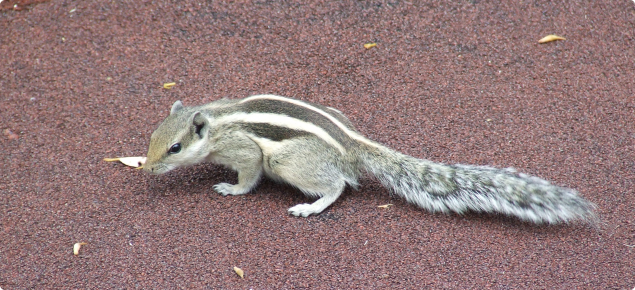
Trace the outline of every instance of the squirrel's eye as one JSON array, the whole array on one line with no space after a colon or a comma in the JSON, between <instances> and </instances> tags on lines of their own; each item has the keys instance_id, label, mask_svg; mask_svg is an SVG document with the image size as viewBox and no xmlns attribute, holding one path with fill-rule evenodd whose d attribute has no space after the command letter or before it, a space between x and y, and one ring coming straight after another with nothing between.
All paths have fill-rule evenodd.
<instances>
[{"instance_id":1,"label":"squirrel's eye","mask_svg":"<svg viewBox=\"0 0 635 290\"><path fill-rule=\"evenodd\" d=\"M177 144L172 145L169 150L168 153L171 154L175 154L180 152L181 150L181 144L179 143L175 143Z\"/></svg>"}]
</instances>

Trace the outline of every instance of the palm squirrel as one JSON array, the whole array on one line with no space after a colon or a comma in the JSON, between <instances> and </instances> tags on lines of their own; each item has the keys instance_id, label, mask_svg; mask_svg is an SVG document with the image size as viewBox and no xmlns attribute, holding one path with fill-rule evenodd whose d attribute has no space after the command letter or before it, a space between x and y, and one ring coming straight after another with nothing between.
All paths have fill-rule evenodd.
<instances>
[{"instance_id":1,"label":"palm squirrel","mask_svg":"<svg viewBox=\"0 0 635 290\"><path fill-rule=\"evenodd\" d=\"M407 201L432 212L451 212L462 213L468 211L498 213L513 216L525 221L554 224L576 220L589 221L595 219L594 205L579 196L575 190L554 185L540 178L520 173L511 168L501 169L484 166L460 165L447 165L407 156L366 138L358 132L348 118L336 109L295 99L272 95L256 95L241 99L224 99L196 107L185 107L179 100L173 104L170 114L152 134L144 170L154 174L162 174L179 167L209 162L225 165L238 172L238 184L220 183L213 186L214 190L224 195L244 195L256 186L263 173L274 180L285 182L301 190L304 194L318 200L310 204L295 205L287 210L292 215L305 217L322 212L340 196L346 185L358 187L358 180L364 171L374 175L382 184Z\"/></svg>"}]
</instances>

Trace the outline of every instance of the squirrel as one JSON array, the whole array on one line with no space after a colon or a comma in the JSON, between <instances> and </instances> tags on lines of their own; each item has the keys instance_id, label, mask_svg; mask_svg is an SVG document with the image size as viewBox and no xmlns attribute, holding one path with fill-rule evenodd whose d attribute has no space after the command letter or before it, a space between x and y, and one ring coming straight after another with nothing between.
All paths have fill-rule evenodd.
<instances>
[{"instance_id":1,"label":"squirrel","mask_svg":"<svg viewBox=\"0 0 635 290\"><path fill-rule=\"evenodd\" d=\"M274 180L288 183L317 201L310 204L298 204L288 209L288 214L305 217L320 213L337 200L347 185L357 188L359 179L364 172L371 174L396 195L424 209L434 212L453 212L461 214L467 211L503 214L538 224L566 223L577 220L592 221L597 219L594 212L595 205L579 196L575 190L558 186L540 178L520 173L511 168L502 169L462 164L448 165L405 155L361 135L345 115L336 109L295 99L273 95L255 95L240 99L222 99L201 106L185 107L180 100L173 104L169 115L151 135L144 171L154 174L162 174L180 167L211 161L228 167L238 172L238 184L221 183L214 185L213 189L224 196L246 194L256 186L263 174Z\"/></svg>"}]
</instances>

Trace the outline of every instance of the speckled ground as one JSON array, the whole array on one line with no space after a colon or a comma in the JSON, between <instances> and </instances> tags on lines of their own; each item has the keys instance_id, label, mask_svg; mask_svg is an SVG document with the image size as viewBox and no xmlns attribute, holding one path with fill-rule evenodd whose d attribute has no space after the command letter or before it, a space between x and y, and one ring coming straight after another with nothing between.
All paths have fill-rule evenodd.
<instances>
[{"instance_id":1,"label":"speckled ground","mask_svg":"<svg viewBox=\"0 0 635 290\"><path fill-rule=\"evenodd\" d=\"M0 142L4 151L0 156L0 280L1 289L432 289L632 289L635 285L635 4L631 1L393 1L333 1L224 3L220 1L54 1L0 11ZM596 204L605 224L600 231L582 225L536 226L501 216L472 214L462 216L427 213L392 197L374 180L363 181L359 191L349 190L323 214L305 219L287 216L286 208L309 200L293 188L266 180L250 195L224 198L210 190L213 184L237 179L233 172L214 165L201 165L154 177L120 165L101 161L105 157L145 155L151 133L178 98L186 104L199 104L225 97L235 98L261 93L274 93L332 106L344 111L365 135L406 153L440 162L508 166L578 189L583 196ZM537 40L548 34L558 34L567 40L538 45ZM75 242L86 242L77 257L71 253ZM243 280L232 271L235 265L246 272ZM171 91L161 88L165 82L177 82ZM378 46L366 50L362 44L376 42ZM387 210L376 206L393 203Z\"/></svg>"}]
</instances>

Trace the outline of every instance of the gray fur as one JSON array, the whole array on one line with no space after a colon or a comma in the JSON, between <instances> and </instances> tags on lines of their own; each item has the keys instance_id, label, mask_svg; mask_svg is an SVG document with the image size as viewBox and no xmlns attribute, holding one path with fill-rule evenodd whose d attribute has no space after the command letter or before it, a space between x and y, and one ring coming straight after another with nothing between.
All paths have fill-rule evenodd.
<instances>
[{"instance_id":1,"label":"gray fur","mask_svg":"<svg viewBox=\"0 0 635 290\"><path fill-rule=\"evenodd\" d=\"M259 95L237 100L220 100L200 107L184 107L178 100L172 107L170 114L152 136L144 170L158 175L176 168L203 162L213 162L227 166L238 172L238 184L221 183L213 186L214 190L224 195L241 195L253 189L263 174L273 179L293 185L310 197L319 199L313 203L297 205L289 209L289 213L298 216L306 216L320 213L338 198L347 184L356 187L362 172L367 172L377 177L382 184L407 201L430 211L463 213L467 211L500 213L536 223L558 223L576 220L596 221L593 204L578 196L575 190L554 185L542 179L516 172L512 169L499 169L483 166L459 165L447 165L407 156L368 139L359 134L347 118L337 110L292 99L269 95ZM168 151L177 143L183 148L177 154Z\"/></svg>"},{"instance_id":2,"label":"gray fur","mask_svg":"<svg viewBox=\"0 0 635 290\"><path fill-rule=\"evenodd\" d=\"M178 111L184 108L184 106L183 106L181 101L176 101L173 105L171 109L171 112L169 113L173 114Z\"/></svg>"},{"instance_id":3,"label":"gray fur","mask_svg":"<svg viewBox=\"0 0 635 290\"><path fill-rule=\"evenodd\" d=\"M499 213L516 217L529 222L556 224L580 219L595 222L594 205L578 196L575 190L554 185L545 180L517 172L513 168L501 169L484 166L460 165L447 165L414 158L394 151L382 146L368 147L360 151L363 168L378 178L382 184L407 201L432 212L450 212L463 213L467 211Z\"/></svg>"}]
</instances>

